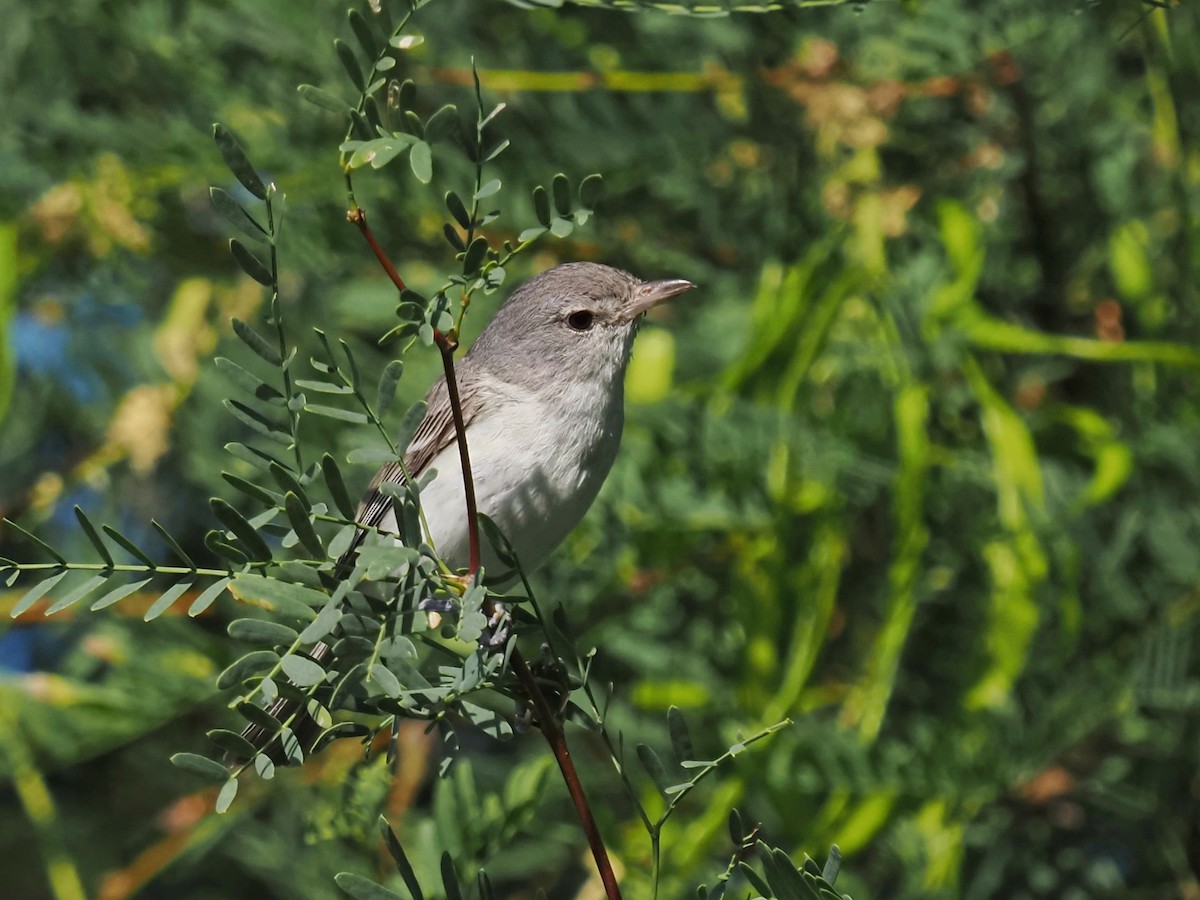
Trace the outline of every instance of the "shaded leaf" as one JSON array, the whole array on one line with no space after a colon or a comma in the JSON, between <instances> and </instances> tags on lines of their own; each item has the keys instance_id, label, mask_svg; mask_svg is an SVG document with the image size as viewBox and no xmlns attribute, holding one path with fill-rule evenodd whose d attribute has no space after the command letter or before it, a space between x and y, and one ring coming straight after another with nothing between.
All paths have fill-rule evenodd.
<instances>
[{"instance_id":1,"label":"shaded leaf","mask_svg":"<svg viewBox=\"0 0 1200 900\"><path fill-rule=\"evenodd\" d=\"M379 822L379 829L388 851L396 865L397 869L414 900L423 900L424 896L414 871L396 836L385 818L380 815Z\"/></svg>"},{"instance_id":2,"label":"shaded leaf","mask_svg":"<svg viewBox=\"0 0 1200 900\"><path fill-rule=\"evenodd\" d=\"M106 535L141 563L147 566L151 567L155 566L154 560L129 539L108 525L102 525L101 528Z\"/></svg>"},{"instance_id":3,"label":"shaded leaf","mask_svg":"<svg viewBox=\"0 0 1200 900\"><path fill-rule=\"evenodd\" d=\"M338 887L356 900L405 900L402 896L358 874L349 872L340 872L335 875L334 880Z\"/></svg>"},{"instance_id":4,"label":"shaded leaf","mask_svg":"<svg viewBox=\"0 0 1200 900\"><path fill-rule=\"evenodd\" d=\"M552 180L552 192L555 209L561 217L570 215L572 207L572 202L569 179L563 173L557 173Z\"/></svg>"},{"instance_id":5,"label":"shaded leaf","mask_svg":"<svg viewBox=\"0 0 1200 900\"><path fill-rule=\"evenodd\" d=\"M214 136L220 152L226 164L237 179L250 193L261 200L267 197L266 187L251 164L241 147L231 133L222 124L216 123L213 127Z\"/></svg>"},{"instance_id":6,"label":"shaded leaf","mask_svg":"<svg viewBox=\"0 0 1200 900\"><path fill-rule=\"evenodd\" d=\"M236 335L258 356L272 365L278 367L283 363L278 350L270 345L261 335L245 322L235 317L231 319L231 324Z\"/></svg>"},{"instance_id":7,"label":"shaded leaf","mask_svg":"<svg viewBox=\"0 0 1200 900\"><path fill-rule=\"evenodd\" d=\"M101 558L110 569L114 564L111 554L94 527L78 504L72 508L77 519L86 536L96 549Z\"/></svg>"},{"instance_id":8,"label":"shaded leaf","mask_svg":"<svg viewBox=\"0 0 1200 900\"><path fill-rule=\"evenodd\" d=\"M335 39L334 44L336 52L346 72L354 86L361 92L366 86L365 77L353 51L345 42L339 39Z\"/></svg>"},{"instance_id":9,"label":"shaded leaf","mask_svg":"<svg viewBox=\"0 0 1200 900\"><path fill-rule=\"evenodd\" d=\"M225 690L239 686L247 679L264 673L274 666L279 661L279 655L271 650L257 650L244 655L228 666L218 677L216 683L218 690Z\"/></svg>"},{"instance_id":10,"label":"shaded leaf","mask_svg":"<svg viewBox=\"0 0 1200 900\"><path fill-rule=\"evenodd\" d=\"M297 90L304 98L315 105L335 113L344 114L348 113L351 107L347 102L330 92L310 84L300 84Z\"/></svg>"},{"instance_id":11,"label":"shaded leaf","mask_svg":"<svg viewBox=\"0 0 1200 900\"><path fill-rule=\"evenodd\" d=\"M255 528L232 506L220 498L211 498L210 506L221 524L234 534L253 559L267 561L271 560L273 555L269 547Z\"/></svg>"},{"instance_id":12,"label":"shaded leaf","mask_svg":"<svg viewBox=\"0 0 1200 900\"><path fill-rule=\"evenodd\" d=\"M274 278L272 274L262 262L237 239L229 239L229 248L232 255L243 271L256 281L267 287L272 287L274 283Z\"/></svg>"},{"instance_id":13,"label":"shaded leaf","mask_svg":"<svg viewBox=\"0 0 1200 900\"><path fill-rule=\"evenodd\" d=\"M321 459L321 470L332 499L340 514L347 519L352 519L356 511L356 505L351 499L334 457L327 452Z\"/></svg>"},{"instance_id":14,"label":"shaded leaf","mask_svg":"<svg viewBox=\"0 0 1200 900\"><path fill-rule=\"evenodd\" d=\"M268 620L242 618L231 621L227 627L227 633L234 639L262 645L285 645L290 646L297 638L299 634L295 629L283 624Z\"/></svg>"},{"instance_id":15,"label":"shaded leaf","mask_svg":"<svg viewBox=\"0 0 1200 900\"><path fill-rule=\"evenodd\" d=\"M229 773L225 766L214 760L198 754L187 752L174 753L170 758L170 762L178 768L212 780L227 780Z\"/></svg>"}]
</instances>

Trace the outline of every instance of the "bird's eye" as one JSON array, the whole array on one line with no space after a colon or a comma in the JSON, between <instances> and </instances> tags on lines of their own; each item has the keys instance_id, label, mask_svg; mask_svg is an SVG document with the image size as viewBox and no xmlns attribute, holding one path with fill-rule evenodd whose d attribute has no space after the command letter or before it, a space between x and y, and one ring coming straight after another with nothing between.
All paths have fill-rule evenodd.
<instances>
[{"instance_id":1,"label":"bird's eye","mask_svg":"<svg viewBox=\"0 0 1200 900\"><path fill-rule=\"evenodd\" d=\"M592 326L594 322L594 317L593 313L587 310L578 310L568 315L566 320L568 325L574 330L581 332L588 331Z\"/></svg>"}]
</instances>

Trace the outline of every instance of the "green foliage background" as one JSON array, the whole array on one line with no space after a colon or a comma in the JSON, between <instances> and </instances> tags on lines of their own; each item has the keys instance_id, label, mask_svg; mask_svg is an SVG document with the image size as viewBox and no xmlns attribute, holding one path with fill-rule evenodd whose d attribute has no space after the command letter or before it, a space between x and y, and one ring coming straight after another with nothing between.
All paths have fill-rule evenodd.
<instances>
[{"instance_id":1,"label":"green foliage background","mask_svg":"<svg viewBox=\"0 0 1200 900\"><path fill-rule=\"evenodd\" d=\"M534 581L544 602L564 603L613 689L611 726L667 752L666 709L683 709L699 748L711 753L786 716L797 724L741 755L667 826L663 896L683 896L724 868L730 805L798 860L837 842L848 859L838 886L857 898L1194 897L1197 668L1192 658L1200 581L1200 230L1200 52L1195 5L913 2L701 16L442 0L417 14L424 41L397 68L418 83L427 112L448 101L469 109L472 57L489 97L508 103L502 177L516 198L563 168L606 174L607 196L590 226L525 258L509 282L565 259L598 259L648 277L684 276L702 285L644 328L630 375L627 431L620 459L592 513ZM13 5L0 41L0 507L77 556L88 552L71 505L150 541L149 519L164 521L200 557L210 495L237 500L219 474L233 463L220 448L241 433L219 404L227 388L209 358L230 343L229 317L259 315L263 292L232 265L206 186L235 187L208 137L212 120L225 121L289 200L282 289L293 336L318 323L382 369L373 339L390 324L395 294L344 218L344 185L335 163L341 125L295 93L300 82L343 89L331 37L345 34L344 8L262 0ZM144 623L135 597L103 614L0 624L0 871L11 896L339 896L333 872L386 873L373 825L382 809L430 886L443 848L470 874L482 863L509 895L597 896L582 841L545 748L530 734L499 747L480 737L438 782L439 746L418 728L404 732L397 778L346 742L294 772L246 787L229 815L209 815L214 796L165 763L226 715L211 682L238 651L223 634L232 599L205 617ZM374 227L414 288L435 288L448 259L440 197L397 165L356 185ZM576 729L576 756L631 897L647 896L648 845L601 751ZM411 358L400 392L414 401L439 369L435 353ZM362 436L318 422L310 432L343 458ZM517 202L489 231L513 237L534 213ZM483 299L468 318L469 335L487 320ZM3 556L31 552L6 533Z\"/></svg>"}]
</instances>

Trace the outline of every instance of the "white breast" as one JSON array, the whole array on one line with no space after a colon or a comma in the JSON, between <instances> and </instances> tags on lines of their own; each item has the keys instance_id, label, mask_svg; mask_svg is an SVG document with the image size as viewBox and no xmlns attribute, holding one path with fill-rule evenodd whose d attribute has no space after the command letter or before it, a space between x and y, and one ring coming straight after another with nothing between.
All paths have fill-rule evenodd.
<instances>
[{"instance_id":1,"label":"white breast","mask_svg":"<svg viewBox=\"0 0 1200 900\"><path fill-rule=\"evenodd\" d=\"M617 396L605 396L593 384L566 388L549 400L494 379L488 385L487 411L476 416L468 426L467 435L478 508L495 521L514 546L525 571L534 569L552 552L589 509L615 458L622 430L623 406L618 379ZM462 474L457 444L451 444L434 458L429 466L437 471L437 476L420 494L434 549L454 568L468 565L469 546ZM484 539L484 567L495 571L499 568ZM382 524L395 530L394 517Z\"/></svg>"}]
</instances>

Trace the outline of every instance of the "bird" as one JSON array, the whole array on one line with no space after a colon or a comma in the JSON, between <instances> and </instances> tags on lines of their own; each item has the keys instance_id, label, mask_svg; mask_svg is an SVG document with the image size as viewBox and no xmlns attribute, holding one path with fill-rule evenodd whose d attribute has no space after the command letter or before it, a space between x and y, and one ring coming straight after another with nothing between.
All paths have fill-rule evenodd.
<instances>
[{"instance_id":1,"label":"bird","mask_svg":"<svg viewBox=\"0 0 1200 900\"><path fill-rule=\"evenodd\" d=\"M509 541L524 571L532 570L545 561L590 508L617 457L624 420L624 381L638 328L648 310L694 287L693 282L678 278L644 281L620 269L590 261L561 264L533 277L511 293L455 368L478 510L492 519ZM393 499L382 486L437 473L419 489L425 532L421 537L452 571L468 566L470 542L463 475L447 380L443 374L427 391L425 413L400 461L388 462L375 474L354 516L361 530L396 534L400 531ZM318 664L329 658L330 646L322 641L306 651ZM267 710L277 719L287 715L290 701L281 697ZM257 745L266 734L253 723L242 734ZM484 572L496 567L489 547L484 549ZM339 562L348 568L357 550L357 541ZM402 536L405 544L416 545L413 536Z\"/></svg>"}]
</instances>

